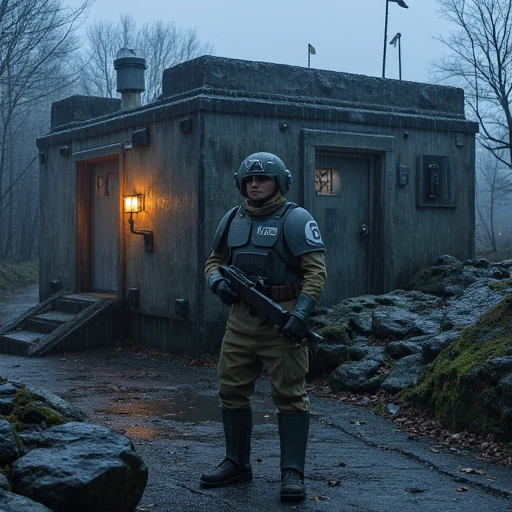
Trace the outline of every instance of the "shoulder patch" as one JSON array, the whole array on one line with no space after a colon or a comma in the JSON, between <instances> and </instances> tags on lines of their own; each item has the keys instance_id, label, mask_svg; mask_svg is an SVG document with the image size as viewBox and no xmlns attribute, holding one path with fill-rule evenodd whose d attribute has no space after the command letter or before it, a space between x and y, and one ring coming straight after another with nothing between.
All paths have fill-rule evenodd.
<instances>
[{"instance_id":1,"label":"shoulder patch","mask_svg":"<svg viewBox=\"0 0 512 512\"><path fill-rule=\"evenodd\" d=\"M323 247L323 243L320 231L317 222L313 220L311 220L305 224L305 235L307 243L313 246Z\"/></svg>"},{"instance_id":2,"label":"shoulder patch","mask_svg":"<svg viewBox=\"0 0 512 512\"><path fill-rule=\"evenodd\" d=\"M284 234L286 242L293 256L298 256L305 253L319 250L324 251L324 245L318 224L308 211L301 207L296 207L290 212L285 221L284 228Z\"/></svg>"}]
</instances>

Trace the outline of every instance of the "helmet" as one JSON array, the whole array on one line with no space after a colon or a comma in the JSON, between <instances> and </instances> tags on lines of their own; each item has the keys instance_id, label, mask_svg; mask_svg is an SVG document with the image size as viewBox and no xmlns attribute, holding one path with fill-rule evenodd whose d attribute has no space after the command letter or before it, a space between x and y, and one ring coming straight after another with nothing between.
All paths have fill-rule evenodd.
<instances>
[{"instance_id":1,"label":"helmet","mask_svg":"<svg viewBox=\"0 0 512 512\"><path fill-rule=\"evenodd\" d=\"M291 172L287 170L285 164L280 158L273 154L265 152L259 152L250 155L244 159L237 173L233 174L237 188L244 197L247 197L244 180L252 176L272 176L276 178L277 185L282 195L289 190L291 183Z\"/></svg>"}]
</instances>

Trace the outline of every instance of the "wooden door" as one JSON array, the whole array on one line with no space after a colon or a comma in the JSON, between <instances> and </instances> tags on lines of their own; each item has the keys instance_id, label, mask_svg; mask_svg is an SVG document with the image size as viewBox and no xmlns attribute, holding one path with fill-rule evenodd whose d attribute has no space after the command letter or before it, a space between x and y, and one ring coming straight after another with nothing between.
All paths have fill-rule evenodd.
<instances>
[{"instance_id":1,"label":"wooden door","mask_svg":"<svg viewBox=\"0 0 512 512\"><path fill-rule=\"evenodd\" d=\"M119 259L120 255L119 246L119 175L117 159L105 159L91 164L90 170L91 202L91 276L90 287L92 291L119 294Z\"/></svg>"}]
</instances>

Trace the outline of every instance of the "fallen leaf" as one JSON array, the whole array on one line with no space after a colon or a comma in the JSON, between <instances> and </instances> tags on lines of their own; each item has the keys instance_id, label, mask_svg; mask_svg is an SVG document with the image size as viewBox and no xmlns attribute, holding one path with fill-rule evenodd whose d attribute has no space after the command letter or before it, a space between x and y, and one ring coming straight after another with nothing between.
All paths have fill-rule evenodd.
<instances>
[{"instance_id":1,"label":"fallen leaf","mask_svg":"<svg viewBox=\"0 0 512 512\"><path fill-rule=\"evenodd\" d=\"M467 487L461 487L456 489L458 490L456 491L461 492L465 492L469 490L469 488Z\"/></svg>"},{"instance_id":2,"label":"fallen leaf","mask_svg":"<svg viewBox=\"0 0 512 512\"><path fill-rule=\"evenodd\" d=\"M484 475L485 473L485 471L479 469L471 468L461 468L460 471L461 472L469 474L473 474Z\"/></svg>"},{"instance_id":3,"label":"fallen leaf","mask_svg":"<svg viewBox=\"0 0 512 512\"><path fill-rule=\"evenodd\" d=\"M331 486L340 486L340 481L338 480L328 480L328 485Z\"/></svg>"}]
</instances>

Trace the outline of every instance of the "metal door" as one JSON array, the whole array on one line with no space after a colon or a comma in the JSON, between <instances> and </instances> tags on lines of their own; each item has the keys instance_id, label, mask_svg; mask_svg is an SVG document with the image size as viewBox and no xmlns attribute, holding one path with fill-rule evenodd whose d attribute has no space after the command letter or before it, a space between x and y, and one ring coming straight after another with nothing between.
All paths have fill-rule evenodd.
<instances>
[{"instance_id":1,"label":"metal door","mask_svg":"<svg viewBox=\"0 0 512 512\"><path fill-rule=\"evenodd\" d=\"M118 159L105 159L91 165L91 254L91 291L119 294L119 176Z\"/></svg>"},{"instance_id":2,"label":"metal door","mask_svg":"<svg viewBox=\"0 0 512 512\"><path fill-rule=\"evenodd\" d=\"M371 275L369 254L373 228L372 215L372 175L373 159L370 154L336 151L324 152L317 150L315 157L315 169L306 169L305 184L305 204L319 224L326 250L326 261L328 276L328 281L321 301L327 305L332 305L343 299L370 293Z\"/></svg>"}]
</instances>

